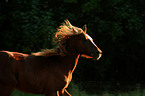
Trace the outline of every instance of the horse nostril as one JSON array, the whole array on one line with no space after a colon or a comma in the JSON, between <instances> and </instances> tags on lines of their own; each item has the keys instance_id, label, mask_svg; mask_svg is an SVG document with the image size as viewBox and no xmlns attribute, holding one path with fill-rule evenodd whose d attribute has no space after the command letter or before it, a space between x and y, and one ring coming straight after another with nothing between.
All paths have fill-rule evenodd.
<instances>
[{"instance_id":1,"label":"horse nostril","mask_svg":"<svg viewBox=\"0 0 145 96\"><path fill-rule=\"evenodd\" d=\"M102 51L98 51L98 54L102 54L103 52Z\"/></svg>"},{"instance_id":2,"label":"horse nostril","mask_svg":"<svg viewBox=\"0 0 145 96\"><path fill-rule=\"evenodd\" d=\"M100 54L104 53L99 49L98 52Z\"/></svg>"}]
</instances>

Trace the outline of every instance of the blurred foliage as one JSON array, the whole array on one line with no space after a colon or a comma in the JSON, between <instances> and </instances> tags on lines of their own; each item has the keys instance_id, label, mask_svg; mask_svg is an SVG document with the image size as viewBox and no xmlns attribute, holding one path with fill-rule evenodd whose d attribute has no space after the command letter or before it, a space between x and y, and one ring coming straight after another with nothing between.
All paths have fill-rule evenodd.
<instances>
[{"instance_id":1,"label":"blurred foliage","mask_svg":"<svg viewBox=\"0 0 145 96\"><path fill-rule=\"evenodd\" d=\"M88 33L93 38L95 42L100 48L103 52L102 58L98 61L93 61L89 59L80 59L78 67L74 73L74 80L77 82L90 81L108 81L113 82L116 84L126 82L128 81L128 84L132 85L135 83L140 83L144 84L145 78L144 79L145 69L145 63L144 58L145 50L144 52L145 46L145 1L143 0L52 0L7 0L7 3L5 0L1 0L0 3L0 49L3 50L15 51L28 53L36 51L40 51L40 49L49 48L55 47L52 43L52 38L57 28L66 18L74 25L82 28L83 24L87 24L88 29Z\"/></svg>"},{"instance_id":2,"label":"blurred foliage","mask_svg":"<svg viewBox=\"0 0 145 96\"><path fill-rule=\"evenodd\" d=\"M4 14L5 15L2 20L1 26L2 26L3 33L2 36L4 43L6 46L6 48L10 48L11 49L13 47L17 48L15 50L23 51L24 52L28 52L35 51L42 48L48 48L52 46L51 41L53 34L56 30L56 25L54 20L52 20L52 18L53 14L51 9L41 11L41 6L37 5L39 4L39 0L26 1L18 0L14 2L17 3L17 4L10 6L11 5L6 6L7 3L9 3L8 1L6 4L4 3L1 5L9 11ZM6 27L8 23L10 28L5 30L5 25ZM27 3L30 6L26 7ZM1 10L5 12L3 9ZM10 21L9 19L8 17L10 17ZM6 20L3 19L7 18L6 19ZM11 6L12 8L10 8ZM4 26L3 24L4 22Z\"/></svg>"}]
</instances>

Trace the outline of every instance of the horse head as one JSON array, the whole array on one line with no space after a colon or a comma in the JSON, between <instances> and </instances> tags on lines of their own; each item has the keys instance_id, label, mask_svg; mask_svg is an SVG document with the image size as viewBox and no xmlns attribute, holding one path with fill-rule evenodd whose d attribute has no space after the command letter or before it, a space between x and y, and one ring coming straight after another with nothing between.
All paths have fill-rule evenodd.
<instances>
[{"instance_id":1,"label":"horse head","mask_svg":"<svg viewBox=\"0 0 145 96\"><path fill-rule=\"evenodd\" d=\"M69 53L74 54L79 54L83 57L88 58L93 58L95 60L100 60L98 59L102 56L102 52L93 41L93 40L89 35L85 33L82 33L78 35L69 36L67 42L68 40L67 44L66 49Z\"/></svg>"},{"instance_id":2,"label":"horse head","mask_svg":"<svg viewBox=\"0 0 145 96\"><path fill-rule=\"evenodd\" d=\"M55 36L59 42L59 44L63 51L68 54L78 54L76 55L80 54L82 57L91 58L92 58L96 60L100 60L98 59L102 56L102 52L93 41L93 40L86 32L87 30L86 25L84 26L85 30L82 30L82 29L71 25L69 21L67 19L64 24L59 27L58 31Z\"/></svg>"}]
</instances>

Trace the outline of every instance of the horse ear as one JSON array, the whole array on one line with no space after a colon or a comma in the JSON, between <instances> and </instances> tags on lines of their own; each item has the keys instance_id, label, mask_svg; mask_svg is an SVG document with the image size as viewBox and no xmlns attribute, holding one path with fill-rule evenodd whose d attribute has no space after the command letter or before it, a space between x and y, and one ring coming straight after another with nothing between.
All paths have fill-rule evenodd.
<instances>
[{"instance_id":1,"label":"horse ear","mask_svg":"<svg viewBox=\"0 0 145 96\"><path fill-rule=\"evenodd\" d=\"M87 32L87 28L86 25L87 27L86 23L83 27L84 31L85 34Z\"/></svg>"}]
</instances>

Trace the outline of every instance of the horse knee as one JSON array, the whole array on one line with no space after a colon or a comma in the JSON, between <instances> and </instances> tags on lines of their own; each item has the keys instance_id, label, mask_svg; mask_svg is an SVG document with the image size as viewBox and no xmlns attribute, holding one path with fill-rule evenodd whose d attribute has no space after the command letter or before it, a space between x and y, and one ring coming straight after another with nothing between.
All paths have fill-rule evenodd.
<instances>
[{"instance_id":1,"label":"horse knee","mask_svg":"<svg viewBox=\"0 0 145 96\"><path fill-rule=\"evenodd\" d=\"M71 96L67 90L65 88L64 93L65 95L63 96Z\"/></svg>"},{"instance_id":2,"label":"horse knee","mask_svg":"<svg viewBox=\"0 0 145 96\"><path fill-rule=\"evenodd\" d=\"M71 96L65 88L63 91L59 91L59 95L57 96Z\"/></svg>"}]
</instances>

